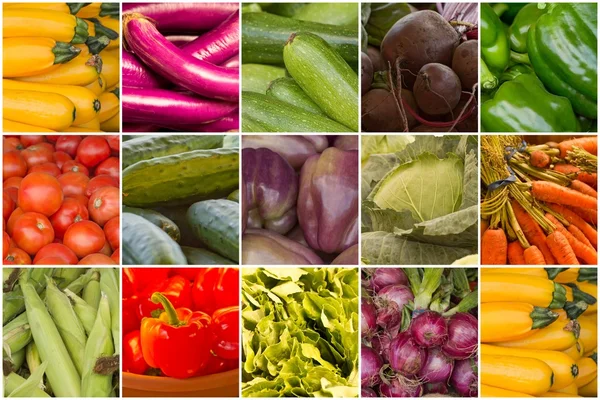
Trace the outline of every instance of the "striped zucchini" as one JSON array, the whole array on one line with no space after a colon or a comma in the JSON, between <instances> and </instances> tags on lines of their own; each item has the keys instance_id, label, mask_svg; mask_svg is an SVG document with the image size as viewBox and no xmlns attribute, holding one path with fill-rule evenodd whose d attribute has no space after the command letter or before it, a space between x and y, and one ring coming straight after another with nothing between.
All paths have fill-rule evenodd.
<instances>
[{"instance_id":1,"label":"striped zucchini","mask_svg":"<svg viewBox=\"0 0 600 400\"><path fill-rule=\"evenodd\" d=\"M267 95L308 111L320 115L326 115L319 107L302 89L292 78L284 77L272 81L269 86L266 93Z\"/></svg>"},{"instance_id":2,"label":"striped zucchini","mask_svg":"<svg viewBox=\"0 0 600 400\"><path fill-rule=\"evenodd\" d=\"M208 200L195 203L188 210L187 215L187 219L196 237L208 248L225 257L237 262L239 259L239 204L229 200Z\"/></svg>"}]
</instances>

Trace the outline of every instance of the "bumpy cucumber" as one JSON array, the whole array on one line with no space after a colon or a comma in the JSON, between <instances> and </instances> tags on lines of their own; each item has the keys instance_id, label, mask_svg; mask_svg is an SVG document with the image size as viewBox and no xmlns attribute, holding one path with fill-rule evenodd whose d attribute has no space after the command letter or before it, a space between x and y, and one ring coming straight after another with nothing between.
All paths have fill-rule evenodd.
<instances>
[{"instance_id":1,"label":"bumpy cucumber","mask_svg":"<svg viewBox=\"0 0 600 400\"><path fill-rule=\"evenodd\" d=\"M236 190L234 191L228 195L227 199L233 201L237 203L239 203L239 194L240 194L239 190Z\"/></svg>"},{"instance_id":2,"label":"bumpy cucumber","mask_svg":"<svg viewBox=\"0 0 600 400\"><path fill-rule=\"evenodd\" d=\"M187 220L187 211L190 206L184 205L186 206L168 207L157 207L155 210L174 222L179 228L181 237L179 242L180 246L197 247L203 247L202 242L196 238L190 225Z\"/></svg>"},{"instance_id":3,"label":"bumpy cucumber","mask_svg":"<svg viewBox=\"0 0 600 400\"><path fill-rule=\"evenodd\" d=\"M225 136L223 140L223 148L232 148L239 149L240 145L239 146L239 141L240 139L239 134L234 134L230 135L225 135Z\"/></svg>"},{"instance_id":4,"label":"bumpy cucumber","mask_svg":"<svg viewBox=\"0 0 600 400\"><path fill-rule=\"evenodd\" d=\"M188 265L235 265L235 263L228 259L221 256L210 251L205 249L182 246L182 250L186 257Z\"/></svg>"},{"instance_id":5,"label":"bumpy cucumber","mask_svg":"<svg viewBox=\"0 0 600 400\"><path fill-rule=\"evenodd\" d=\"M237 262L239 259L239 204L229 200L208 200L195 203L189 207L187 214L187 219L195 235L204 245L222 256Z\"/></svg>"},{"instance_id":6,"label":"bumpy cucumber","mask_svg":"<svg viewBox=\"0 0 600 400\"><path fill-rule=\"evenodd\" d=\"M302 89L292 78L284 77L275 80L271 82L266 92L267 96L280 100L313 113L321 115L326 115L320 108Z\"/></svg>"},{"instance_id":7,"label":"bumpy cucumber","mask_svg":"<svg viewBox=\"0 0 600 400\"><path fill-rule=\"evenodd\" d=\"M181 237L180 231L178 226L171 220L155 210L138 208L134 207L129 207L124 205L122 209L122 213L130 213L138 215L144 218L168 234L171 238L177 242L179 242Z\"/></svg>"}]
</instances>

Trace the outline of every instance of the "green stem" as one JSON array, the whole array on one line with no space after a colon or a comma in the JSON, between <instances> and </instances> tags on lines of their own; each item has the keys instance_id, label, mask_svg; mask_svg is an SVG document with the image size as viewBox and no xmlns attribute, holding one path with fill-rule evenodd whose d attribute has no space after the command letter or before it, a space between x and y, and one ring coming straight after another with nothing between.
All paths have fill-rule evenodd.
<instances>
[{"instance_id":1,"label":"green stem","mask_svg":"<svg viewBox=\"0 0 600 400\"><path fill-rule=\"evenodd\" d=\"M168 317L168 323L173 326L180 326L184 324L183 322L178 319L177 313L175 309L172 304L166 296L159 292L152 293L151 301L156 304L160 304L163 306L164 310Z\"/></svg>"},{"instance_id":2,"label":"green stem","mask_svg":"<svg viewBox=\"0 0 600 400\"><path fill-rule=\"evenodd\" d=\"M557 309L561 308L565 305L566 299L566 290L561 284L554 282L554 289L552 301L549 305L548 307L552 309Z\"/></svg>"},{"instance_id":3,"label":"green stem","mask_svg":"<svg viewBox=\"0 0 600 400\"><path fill-rule=\"evenodd\" d=\"M560 273L567 270L569 268L545 268L546 271L550 280L552 280Z\"/></svg>"},{"instance_id":4,"label":"green stem","mask_svg":"<svg viewBox=\"0 0 600 400\"><path fill-rule=\"evenodd\" d=\"M441 277L445 268L425 268L424 271L423 279L414 299L415 310L424 309L422 310L428 309L433 294L437 289L441 283Z\"/></svg>"},{"instance_id":5,"label":"green stem","mask_svg":"<svg viewBox=\"0 0 600 400\"><path fill-rule=\"evenodd\" d=\"M530 317L532 320L532 329L537 329L545 327L549 325L557 319L559 315L547 308L539 307L534 307L533 311L531 312Z\"/></svg>"},{"instance_id":6,"label":"green stem","mask_svg":"<svg viewBox=\"0 0 600 400\"><path fill-rule=\"evenodd\" d=\"M445 318L453 315L459 312L467 312L474 308L478 306L478 290L475 290L463 298L458 305L449 310L442 314Z\"/></svg>"},{"instance_id":7,"label":"green stem","mask_svg":"<svg viewBox=\"0 0 600 400\"><path fill-rule=\"evenodd\" d=\"M588 307L588 305L583 301L580 301L576 302L566 302L564 306L564 309L569 319L575 319L585 312Z\"/></svg>"},{"instance_id":8,"label":"green stem","mask_svg":"<svg viewBox=\"0 0 600 400\"><path fill-rule=\"evenodd\" d=\"M525 64L527 65L531 65L531 63L529 57L527 53L518 53L514 51L511 51L511 60L517 63Z\"/></svg>"}]
</instances>

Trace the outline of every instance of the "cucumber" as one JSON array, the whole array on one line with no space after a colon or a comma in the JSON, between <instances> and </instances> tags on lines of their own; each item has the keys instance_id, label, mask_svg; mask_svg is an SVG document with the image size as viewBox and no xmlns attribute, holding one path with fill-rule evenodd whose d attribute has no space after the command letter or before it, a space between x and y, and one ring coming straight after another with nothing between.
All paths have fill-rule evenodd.
<instances>
[{"instance_id":1,"label":"cucumber","mask_svg":"<svg viewBox=\"0 0 600 400\"><path fill-rule=\"evenodd\" d=\"M268 96L252 92L242 92L242 128L246 132L247 127L256 124L263 129L259 132L285 132L289 133L302 132L347 132L351 131L349 128L330 119L324 116L315 114Z\"/></svg>"},{"instance_id":2,"label":"cucumber","mask_svg":"<svg viewBox=\"0 0 600 400\"><path fill-rule=\"evenodd\" d=\"M122 239L121 252L124 265L187 265L187 261L183 252L177 243L162 230L147 220L137 215L130 213L122 213Z\"/></svg>"},{"instance_id":3,"label":"cucumber","mask_svg":"<svg viewBox=\"0 0 600 400\"><path fill-rule=\"evenodd\" d=\"M190 206L186 205L185 206L169 207L157 207L155 210L174 222L179 228L181 237L179 243L181 246L196 247L203 247L202 242L196 238L190 225L187 220L187 211Z\"/></svg>"},{"instance_id":4,"label":"cucumber","mask_svg":"<svg viewBox=\"0 0 600 400\"><path fill-rule=\"evenodd\" d=\"M124 135L123 134L122 139L123 142L131 140L140 137L137 135Z\"/></svg>"},{"instance_id":5,"label":"cucumber","mask_svg":"<svg viewBox=\"0 0 600 400\"><path fill-rule=\"evenodd\" d=\"M123 143L121 152L122 156L122 168L124 169L133 164L139 161L186 152L194 150L209 149L213 149L222 147L223 141L223 135L181 135L157 136L154 135L150 136L141 136Z\"/></svg>"},{"instance_id":6,"label":"cucumber","mask_svg":"<svg viewBox=\"0 0 600 400\"><path fill-rule=\"evenodd\" d=\"M239 190L236 190L234 191L228 195L227 199L233 201L237 203L239 203Z\"/></svg>"},{"instance_id":7,"label":"cucumber","mask_svg":"<svg viewBox=\"0 0 600 400\"><path fill-rule=\"evenodd\" d=\"M310 112L321 115L326 115L319 107L302 89L292 78L283 77L275 80L271 82L267 90L266 95L278 99Z\"/></svg>"},{"instance_id":8,"label":"cucumber","mask_svg":"<svg viewBox=\"0 0 600 400\"><path fill-rule=\"evenodd\" d=\"M170 206L188 204L201 200L224 197L234 190L238 188L239 149L217 149L215 150L196 150L179 154L140 161L126 168L122 173L123 205L146 208L163 205Z\"/></svg>"},{"instance_id":9,"label":"cucumber","mask_svg":"<svg viewBox=\"0 0 600 400\"><path fill-rule=\"evenodd\" d=\"M177 242L180 242L181 236L179 228L174 222L158 212L150 209L144 209L140 208L130 207L123 205L122 212L135 214L144 218L168 234L171 238Z\"/></svg>"},{"instance_id":10,"label":"cucumber","mask_svg":"<svg viewBox=\"0 0 600 400\"><path fill-rule=\"evenodd\" d=\"M359 5L356 3L309 3L298 9L292 17L299 20L315 22L332 25L353 27L357 27L359 15L358 9Z\"/></svg>"},{"instance_id":11,"label":"cucumber","mask_svg":"<svg viewBox=\"0 0 600 400\"><path fill-rule=\"evenodd\" d=\"M240 139L239 134L234 134L230 135L225 135L225 136L223 140L223 148L232 148L239 149L240 145L239 146L239 141Z\"/></svg>"},{"instance_id":12,"label":"cucumber","mask_svg":"<svg viewBox=\"0 0 600 400\"><path fill-rule=\"evenodd\" d=\"M208 248L225 257L237 262L239 261L239 205L233 201L227 200L208 200L195 203L187 210L187 219L196 237Z\"/></svg>"},{"instance_id":13,"label":"cucumber","mask_svg":"<svg viewBox=\"0 0 600 400\"><path fill-rule=\"evenodd\" d=\"M283 52L286 68L295 81L312 100L332 119L348 127L357 132L359 127L358 108L359 101L358 88L358 76L334 49L324 40L318 36L311 33L299 33L291 36L285 47Z\"/></svg>"},{"instance_id":14,"label":"cucumber","mask_svg":"<svg viewBox=\"0 0 600 400\"><path fill-rule=\"evenodd\" d=\"M284 68L277 66L254 64L242 64L242 91L251 91L264 94L266 91L270 82L278 78L285 76L286 72Z\"/></svg>"},{"instance_id":15,"label":"cucumber","mask_svg":"<svg viewBox=\"0 0 600 400\"><path fill-rule=\"evenodd\" d=\"M358 27L350 28L298 20L265 13L247 13L242 15L242 59L244 63L251 63L279 65L283 64L283 47L292 33L301 32L311 32L321 37L326 41L350 64L358 65L359 50Z\"/></svg>"},{"instance_id":16,"label":"cucumber","mask_svg":"<svg viewBox=\"0 0 600 400\"><path fill-rule=\"evenodd\" d=\"M205 249L182 246L181 248L187 259L188 265L235 265L235 263L230 260L212 252Z\"/></svg>"}]
</instances>

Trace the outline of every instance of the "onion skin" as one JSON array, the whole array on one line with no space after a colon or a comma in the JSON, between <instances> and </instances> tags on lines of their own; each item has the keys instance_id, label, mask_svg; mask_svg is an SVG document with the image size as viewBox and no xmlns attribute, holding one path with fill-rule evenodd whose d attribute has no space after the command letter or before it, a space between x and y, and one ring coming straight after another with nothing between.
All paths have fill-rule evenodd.
<instances>
[{"instance_id":1,"label":"onion skin","mask_svg":"<svg viewBox=\"0 0 600 400\"><path fill-rule=\"evenodd\" d=\"M372 336L375 332L377 328L376 317L376 308L370 300L363 298L361 302L361 337L368 337Z\"/></svg>"},{"instance_id":2,"label":"onion skin","mask_svg":"<svg viewBox=\"0 0 600 400\"><path fill-rule=\"evenodd\" d=\"M371 340L371 345L374 350L380 355L387 364L388 362L387 356L389 353L389 347L391 342L393 338L383 331L376 333Z\"/></svg>"},{"instance_id":3,"label":"onion skin","mask_svg":"<svg viewBox=\"0 0 600 400\"><path fill-rule=\"evenodd\" d=\"M383 362L378 354L374 350L367 346L361 345L361 385L371 387L377 385L381 382L381 378L379 372L383 366Z\"/></svg>"},{"instance_id":4,"label":"onion skin","mask_svg":"<svg viewBox=\"0 0 600 400\"><path fill-rule=\"evenodd\" d=\"M380 390L382 397L389 397L393 398L400 397L420 397L423 393L423 389L421 385L416 381L411 381L401 377L399 377L391 380L389 385L382 383L380 387Z\"/></svg>"},{"instance_id":5,"label":"onion skin","mask_svg":"<svg viewBox=\"0 0 600 400\"><path fill-rule=\"evenodd\" d=\"M373 389L365 387L362 387L360 397L363 398L377 398L378 396L376 392Z\"/></svg>"},{"instance_id":6,"label":"onion skin","mask_svg":"<svg viewBox=\"0 0 600 400\"><path fill-rule=\"evenodd\" d=\"M451 375L453 370L454 361L446 356L439 348L430 348L427 353L427 358L418 375L424 382L435 383L447 382Z\"/></svg>"},{"instance_id":7,"label":"onion skin","mask_svg":"<svg viewBox=\"0 0 600 400\"><path fill-rule=\"evenodd\" d=\"M476 318L467 313L457 313L448 320L448 341L441 347L445 354L454 359L459 360L470 358L474 354L476 354L478 346L478 322Z\"/></svg>"},{"instance_id":8,"label":"onion skin","mask_svg":"<svg viewBox=\"0 0 600 400\"><path fill-rule=\"evenodd\" d=\"M425 349L418 346L408 332L402 332L395 337L390 344L388 355L390 366L398 373L406 377L413 377L418 373L426 361L427 354Z\"/></svg>"},{"instance_id":9,"label":"onion skin","mask_svg":"<svg viewBox=\"0 0 600 400\"><path fill-rule=\"evenodd\" d=\"M448 340L448 329L446 321L439 313L432 311L424 311L412 320L410 328L411 334L418 345L427 348L439 346L443 345Z\"/></svg>"},{"instance_id":10,"label":"onion skin","mask_svg":"<svg viewBox=\"0 0 600 400\"><path fill-rule=\"evenodd\" d=\"M182 46L181 49L184 53L189 54L198 59L217 65L221 64L237 54L239 50L240 31L239 26L239 10L232 14L216 28L200 36L196 39Z\"/></svg>"},{"instance_id":11,"label":"onion skin","mask_svg":"<svg viewBox=\"0 0 600 400\"><path fill-rule=\"evenodd\" d=\"M478 392L477 357L474 358L456 361L454 371L450 379L450 382L457 392L464 397L478 397Z\"/></svg>"},{"instance_id":12,"label":"onion skin","mask_svg":"<svg viewBox=\"0 0 600 400\"><path fill-rule=\"evenodd\" d=\"M377 293L384 288L388 286L398 284L405 285L409 282L405 274L401 268L375 268L373 269L368 269L371 273L371 278L369 282L371 289Z\"/></svg>"},{"instance_id":13,"label":"onion skin","mask_svg":"<svg viewBox=\"0 0 600 400\"><path fill-rule=\"evenodd\" d=\"M447 383L445 382L439 382L437 383L426 383L424 386L424 394L428 394L432 395L427 397L444 397L442 396L433 396L436 395L445 395L449 392Z\"/></svg>"}]
</instances>

